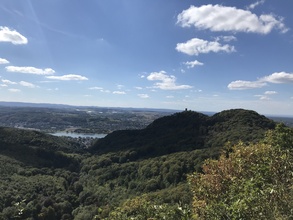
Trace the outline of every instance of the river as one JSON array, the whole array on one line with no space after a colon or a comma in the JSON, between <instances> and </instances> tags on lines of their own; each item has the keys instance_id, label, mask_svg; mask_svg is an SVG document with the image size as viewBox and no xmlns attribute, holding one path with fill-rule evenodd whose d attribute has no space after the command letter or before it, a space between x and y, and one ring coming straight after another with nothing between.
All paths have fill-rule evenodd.
<instances>
[{"instance_id":1,"label":"river","mask_svg":"<svg viewBox=\"0 0 293 220\"><path fill-rule=\"evenodd\" d=\"M51 135L58 136L65 136L75 138L80 138L78 137L84 138L88 138L86 137L93 138L102 138L106 136L108 134L89 134L81 133L71 132L59 131L61 132L50 133Z\"/></svg>"}]
</instances>

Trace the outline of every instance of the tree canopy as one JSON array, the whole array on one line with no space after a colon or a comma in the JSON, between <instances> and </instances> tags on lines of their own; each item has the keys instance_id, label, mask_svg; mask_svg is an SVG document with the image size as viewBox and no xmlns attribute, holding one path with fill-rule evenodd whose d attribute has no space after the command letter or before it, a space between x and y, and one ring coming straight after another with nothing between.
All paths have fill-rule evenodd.
<instances>
[{"instance_id":1,"label":"tree canopy","mask_svg":"<svg viewBox=\"0 0 293 220\"><path fill-rule=\"evenodd\" d=\"M196 219L292 219L293 215L293 134L293 130L285 127L279 124L274 131L267 132L266 138L261 142L247 145L240 142L231 148L227 147L218 160L214 160L210 159L206 160L203 166L203 173L196 173L188 177L192 188L193 196L193 207ZM227 155L227 150L231 152Z\"/></svg>"}]
</instances>

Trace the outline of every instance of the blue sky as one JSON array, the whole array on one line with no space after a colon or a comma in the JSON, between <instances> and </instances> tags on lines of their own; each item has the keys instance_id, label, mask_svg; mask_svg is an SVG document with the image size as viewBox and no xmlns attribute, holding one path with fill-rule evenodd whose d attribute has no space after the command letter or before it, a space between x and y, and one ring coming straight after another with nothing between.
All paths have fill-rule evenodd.
<instances>
[{"instance_id":1,"label":"blue sky","mask_svg":"<svg viewBox=\"0 0 293 220\"><path fill-rule=\"evenodd\" d=\"M293 1L289 0L280 1L276 0L219 1L181 0L89 0L85 1L73 0L1 0L0 9L0 101L12 101L112 107L141 107L175 109L182 110L186 108L197 111L220 111L233 108L242 108L254 110L262 114L293 115Z\"/></svg>"}]
</instances>

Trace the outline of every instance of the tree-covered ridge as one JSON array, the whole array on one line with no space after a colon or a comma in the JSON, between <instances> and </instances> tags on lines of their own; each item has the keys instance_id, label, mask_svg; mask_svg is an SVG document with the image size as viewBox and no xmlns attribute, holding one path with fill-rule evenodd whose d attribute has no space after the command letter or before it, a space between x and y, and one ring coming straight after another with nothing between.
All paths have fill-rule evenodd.
<instances>
[{"instance_id":1,"label":"tree-covered ridge","mask_svg":"<svg viewBox=\"0 0 293 220\"><path fill-rule=\"evenodd\" d=\"M267 131L271 127L276 127L273 122L254 112L239 109L225 112L221 117L215 116L210 117L196 112L186 111L158 119L143 130L116 131L106 139L111 148L99 152L95 151L91 152L63 151L63 139L50 139L51 136L39 136L38 132L30 131L25 138L26 142L21 141L21 135L16 135L20 140L13 143L13 134L20 130L4 130L10 134L1 136L0 143L0 211L0 219L80 219L84 220L99 219L119 219L123 220L130 219L142 220L147 219L175 219L192 219L197 209L192 206L194 187L191 175L189 183L186 177L195 171L202 175L202 165L206 159L218 159L222 150L226 158L237 146L242 133L245 141L242 147L264 144L269 144L283 149L292 143L293 135L286 135L287 130ZM216 137L220 139L216 144L210 144L199 147L190 147L194 140L199 137L206 144L206 139ZM45 140L38 142L31 142L29 137L35 136ZM164 147L149 152L154 143ZM250 127L255 128L255 134L247 134ZM48 147L51 140L57 148ZM232 136L230 144L225 143ZM237 123L243 117L247 118L241 122ZM187 139L187 131L191 137ZM268 137L263 141L265 133ZM127 143L130 139L134 143ZM268 153L265 158L270 158Z\"/></svg>"},{"instance_id":2,"label":"tree-covered ridge","mask_svg":"<svg viewBox=\"0 0 293 220\"><path fill-rule=\"evenodd\" d=\"M226 110L218 113L214 115L210 118L212 126L209 130L209 137L206 143L206 146L211 147L215 147L219 146L221 147L228 141L231 143L236 143L240 140L244 142L255 142L259 140L263 137L265 131L270 129L274 129L276 122L265 117L266 116L261 115L254 111L241 109L233 109L231 110Z\"/></svg>"},{"instance_id":3,"label":"tree-covered ridge","mask_svg":"<svg viewBox=\"0 0 293 220\"><path fill-rule=\"evenodd\" d=\"M6 127L0 127L0 142L1 146L5 146L7 144L14 145L18 145L42 148L44 149L57 151L55 150L70 151L74 150L79 147L77 143L72 141L68 141L67 139L54 136L43 133L38 131L32 130L19 129Z\"/></svg>"},{"instance_id":4,"label":"tree-covered ridge","mask_svg":"<svg viewBox=\"0 0 293 220\"><path fill-rule=\"evenodd\" d=\"M269 129L273 129L276 123L269 119L253 111L238 109L234 109L221 112L210 117L201 113L190 111L186 111L163 117L156 120L144 129L138 130L130 130L116 131L100 140L93 146L92 150L99 153L103 152L116 151L128 149L132 149L136 151L141 155L162 155L174 152L199 149L210 147L221 147L228 141L235 143L240 140L245 141L256 141L263 137L265 131Z\"/></svg>"}]
</instances>

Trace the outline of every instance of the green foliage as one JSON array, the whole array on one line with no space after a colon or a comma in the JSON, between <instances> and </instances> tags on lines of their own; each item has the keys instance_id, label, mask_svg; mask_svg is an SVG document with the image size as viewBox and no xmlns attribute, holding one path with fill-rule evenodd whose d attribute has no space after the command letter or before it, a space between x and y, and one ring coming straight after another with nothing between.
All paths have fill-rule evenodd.
<instances>
[{"instance_id":1,"label":"green foliage","mask_svg":"<svg viewBox=\"0 0 293 220\"><path fill-rule=\"evenodd\" d=\"M30 146L33 147L33 146L47 150L61 150L67 152L73 151L73 150L77 148L77 144L75 142L69 141L63 138L55 137L57 136L48 135L38 131L29 130L12 128L2 127L0 127L0 150L6 145Z\"/></svg>"},{"instance_id":2,"label":"green foliage","mask_svg":"<svg viewBox=\"0 0 293 220\"><path fill-rule=\"evenodd\" d=\"M0 211L0 219L25 219L31 217L35 219L61 219L62 216L66 214L71 216L72 208L72 204L74 204L74 199L71 194L67 195L68 191L68 184L73 175L71 172L60 169L55 169L41 168L41 169L26 167L22 163L1 155L0 160L5 161L7 166L6 171L6 175L2 175L0 179Z\"/></svg>"},{"instance_id":3,"label":"green foliage","mask_svg":"<svg viewBox=\"0 0 293 220\"><path fill-rule=\"evenodd\" d=\"M188 185L186 182L186 173L192 172L196 166L199 169L204 159L217 156L219 152L212 149L203 149L189 152L180 152L157 157L134 161L130 161L136 153L132 151L127 151L97 155L83 154L85 155L71 154L63 154L64 158L70 158L74 161L81 161L80 165L81 169L74 172L66 166L58 168L51 163L52 166L45 166L50 159L50 154L43 157L39 154L28 154L10 151L4 155L0 155L0 170L1 174L0 179L0 203L1 207L0 218L7 219L31 217L35 219L91 219L98 216L102 219L108 218L110 213L115 209L120 206L122 202L128 199L137 197L143 194L147 194L150 207L148 209L152 208L151 204L162 205L163 209L158 209L157 212L161 214L171 213L173 208L177 210L178 203L182 202L182 207L191 202L191 196ZM1 153L13 149L18 149L14 146L6 145L7 149ZM27 146L20 149L30 149ZM23 154L22 160L18 160ZM33 161L29 163L29 159Z\"/></svg>"},{"instance_id":4,"label":"green foliage","mask_svg":"<svg viewBox=\"0 0 293 220\"><path fill-rule=\"evenodd\" d=\"M232 216L245 216L252 204L257 203L265 203L264 208L274 204L273 209L278 211L278 216L284 217L290 205L291 195L285 182L280 195L275 193L280 193L274 184L289 178L284 170L284 164L289 171L292 167L282 161L290 161L290 157L285 152L291 152L287 146L292 139L292 131L284 127L277 127L281 132L269 132L265 140L259 144L247 146L247 142L259 140L269 127L275 124L253 112L248 112L244 110L235 110L211 117L188 111L161 118L142 130L128 130L115 132L98 142L91 152L74 151L75 145L63 139L43 134L39 132L4 128L0 130L0 219L81 219L85 220L104 219L192 219L192 203L194 187L188 183L187 176L195 170L200 177L201 172L212 172L222 166L228 176L232 173L235 177L232 182L228 177L223 183L212 175L204 183L212 185L210 189L198 185L199 189L209 190L215 198L219 190L230 190L225 201L213 204L209 218L218 215L226 219L224 211L228 209ZM226 156L230 153L236 155L237 149L252 149L257 145L261 150L256 153L252 150L247 153L247 160L241 159L238 164L245 175L237 171L237 162ZM222 148L225 142L231 138L231 144L243 138L245 142L231 149L230 145ZM219 166L213 159L219 158L221 150L225 151L219 160L232 160ZM267 152L274 153L275 158L280 160L278 164L272 163L269 156L265 156ZM263 182L267 180L269 175L275 181L268 188ZM278 151L269 151L265 146L278 146ZM274 175L270 175L271 170L266 166L273 164ZM274 208L284 203L284 211ZM198 203L208 208L201 197ZM259 194L267 195L268 190L271 194L263 199ZM206 159L211 159L202 167L203 163ZM265 198L275 203L266 203ZM190 176L190 182L194 181L194 176ZM214 187L217 181L221 183ZM247 175L251 179L244 179ZM236 186L243 186L239 190ZM258 171L259 175L253 176ZM259 163L262 165L252 166ZM209 166L211 171L207 171Z\"/></svg>"},{"instance_id":5,"label":"green foliage","mask_svg":"<svg viewBox=\"0 0 293 220\"><path fill-rule=\"evenodd\" d=\"M272 130L271 130L266 133L266 137L264 141L274 146L277 146L283 148L283 149L286 148L292 149L293 147L293 129L285 126L284 124L277 124L277 125L274 131Z\"/></svg>"},{"instance_id":6,"label":"green foliage","mask_svg":"<svg viewBox=\"0 0 293 220\"><path fill-rule=\"evenodd\" d=\"M210 119L212 125L213 125L212 129L209 129L209 137L206 142L206 146L210 147L223 146L228 142L235 144L240 141L248 143L260 141L263 137L266 131L270 129L274 129L276 123L269 119L264 116L260 115L256 112L242 109L234 109L230 110L223 111L214 115Z\"/></svg>"},{"instance_id":7,"label":"green foliage","mask_svg":"<svg viewBox=\"0 0 293 220\"><path fill-rule=\"evenodd\" d=\"M218 160L207 159L203 167L203 173L196 173L188 177L194 194L193 207L198 219L293 219L293 174L292 129L286 128L282 126L277 126L276 130L268 132L264 142L246 145L241 142L232 147L232 151L227 157L225 152Z\"/></svg>"},{"instance_id":8,"label":"green foliage","mask_svg":"<svg viewBox=\"0 0 293 220\"><path fill-rule=\"evenodd\" d=\"M240 140L247 142L256 142L263 138L266 131L274 128L276 123L255 112L241 109L234 109L221 112L210 117L200 113L190 111L186 111L163 117L156 120L144 129L140 130L127 130L117 131L96 142L91 151L100 154L110 152L115 152L123 150L132 150L137 152L137 158L157 156L182 151L188 151L205 148L216 147L221 148L228 140L232 143L236 143Z\"/></svg>"},{"instance_id":9,"label":"green foliage","mask_svg":"<svg viewBox=\"0 0 293 220\"><path fill-rule=\"evenodd\" d=\"M141 196L125 201L123 205L110 213L108 218L104 219L126 220L128 219L139 220L152 219L161 220L165 219L172 220L187 220L191 218L191 211L190 207L186 205L177 204L171 205L173 204L157 204L153 202L148 200L145 196Z\"/></svg>"}]
</instances>

